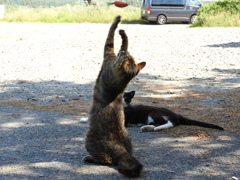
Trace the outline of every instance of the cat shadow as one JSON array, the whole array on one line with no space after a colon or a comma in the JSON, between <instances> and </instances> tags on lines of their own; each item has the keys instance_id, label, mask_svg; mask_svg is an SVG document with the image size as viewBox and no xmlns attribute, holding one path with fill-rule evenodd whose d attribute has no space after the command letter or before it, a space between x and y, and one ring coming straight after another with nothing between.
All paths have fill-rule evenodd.
<instances>
[{"instance_id":1,"label":"cat shadow","mask_svg":"<svg viewBox=\"0 0 240 180\"><path fill-rule=\"evenodd\" d=\"M56 80L46 81L36 82L21 80L17 80L15 81L10 81L0 85L0 88L3 89L0 93L0 100L16 101L31 102L34 104L42 104L67 102L71 102L75 100L87 100L91 99L94 82L83 84L77 84L72 82L54 81Z\"/></svg>"},{"instance_id":2,"label":"cat shadow","mask_svg":"<svg viewBox=\"0 0 240 180\"><path fill-rule=\"evenodd\" d=\"M228 42L230 43L225 43L217 44L207 45L207 47L215 47L230 48L239 48L240 46L240 42Z\"/></svg>"},{"instance_id":3,"label":"cat shadow","mask_svg":"<svg viewBox=\"0 0 240 180\"><path fill-rule=\"evenodd\" d=\"M208 173L209 171L214 172L211 176L213 178L217 178L220 176L227 177L231 177L234 175L239 176L239 173L237 169L237 161L234 156L234 153L237 148L236 142L240 136L236 134L237 135L222 133L222 137L218 139L193 137L193 136L183 138L179 137L174 138L166 134L160 134L157 132L144 133L140 133L138 128L132 127L133 128L128 128L133 142L136 156L146 169L145 172L145 176L152 179L158 177L161 179L208 179L209 174ZM231 174L225 167L230 167L231 163L223 167L219 166L224 158L230 160L234 164ZM226 155L231 153L231 156ZM227 136L224 138L225 134Z\"/></svg>"}]
</instances>

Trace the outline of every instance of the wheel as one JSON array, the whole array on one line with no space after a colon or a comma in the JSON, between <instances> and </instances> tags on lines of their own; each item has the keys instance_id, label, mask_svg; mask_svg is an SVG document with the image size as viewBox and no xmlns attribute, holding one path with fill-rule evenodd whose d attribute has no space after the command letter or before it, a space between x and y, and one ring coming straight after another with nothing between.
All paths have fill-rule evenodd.
<instances>
[{"instance_id":1,"label":"wheel","mask_svg":"<svg viewBox=\"0 0 240 180\"><path fill-rule=\"evenodd\" d=\"M196 22L197 16L196 15L192 15L190 19L190 22L188 23L195 24Z\"/></svg>"},{"instance_id":2,"label":"wheel","mask_svg":"<svg viewBox=\"0 0 240 180\"><path fill-rule=\"evenodd\" d=\"M165 24L167 20L165 16L163 15L159 15L157 18L156 23L157 21L157 24L161 25Z\"/></svg>"}]
</instances>

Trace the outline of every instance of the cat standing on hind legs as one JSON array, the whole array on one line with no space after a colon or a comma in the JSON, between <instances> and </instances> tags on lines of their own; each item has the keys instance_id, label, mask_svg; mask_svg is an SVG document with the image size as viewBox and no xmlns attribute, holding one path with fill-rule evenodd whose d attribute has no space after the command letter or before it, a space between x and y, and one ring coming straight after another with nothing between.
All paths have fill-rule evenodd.
<instances>
[{"instance_id":1,"label":"cat standing on hind legs","mask_svg":"<svg viewBox=\"0 0 240 180\"><path fill-rule=\"evenodd\" d=\"M114 54L114 34L118 24L121 20L121 16L117 16L110 28L104 48L104 60L93 90L93 100L89 115L89 129L86 136L85 147L90 155L86 156L84 159L85 162L104 164L111 164L116 165L119 172L128 177L139 177L143 168L136 158L132 157L132 149L131 140L124 125L124 114L122 102L122 95L126 87L132 78L134 78L139 72L139 71L145 67L146 62L137 63L127 50L128 46L128 40L127 36L123 30L118 31L122 39L122 43L121 48L117 56Z\"/></svg>"}]
</instances>

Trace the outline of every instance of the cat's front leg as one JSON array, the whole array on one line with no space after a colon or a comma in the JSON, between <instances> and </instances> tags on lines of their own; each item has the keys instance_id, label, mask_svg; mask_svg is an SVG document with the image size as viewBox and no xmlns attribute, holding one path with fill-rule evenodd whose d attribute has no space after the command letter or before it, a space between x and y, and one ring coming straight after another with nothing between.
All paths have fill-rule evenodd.
<instances>
[{"instance_id":1,"label":"cat's front leg","mask_svg":"<svg viewBox=\"0 0 240 180\"><path fill-rule=\"evenodd\" d=\"M121 20L121 16L119 15L115 17L114 22L116 24L118 24Z\"/></svg>"},{"instance_id":2,"label":"cat's front leg","mask_svg":"<svg viewBox=\"0 0 240 180\"><path fill-rule=\"evenodd\" d=\"M121 21L121 16L116 16L116 17L110 28L106 41L104 49L104 56L105 58L111 55L115 55L114 50L114 34L119 22Z\"/></svg>"},{"instance_id":3,"label":"cat's front leg","mask_svg":"<svg viewBox=\"0 0 240 180\"><path fill-rule=\"evenodd\" d=\"M128 38L124 30L119 30L119 34L121 35L122 39L122 45L120 51L127 51L128 47Z\"/></svg>"},{"instance_id":4,"label":"cat's front leg","mask_svg":"<svg viewBox=\"0 0 240 180\"><path fill-rule=\"evenodd\" d=\"M121 20L121 16L119 15L115 17L114 21L111 26L110 29L109 34L111 38L112 39L113 39L114 33L114 32L116 29L118 25Z\"/></svg>"},{"instance_id":5,"label":"cat's front leg","mask_svg":"<svg viewBox=\"0 0 240 180\"><path fill-rule=\"evenodd\" d=\"M143 126L139 129L143 132L154 131L155 126L153 125L145 125Z\"/></svg>"}]
</instances>

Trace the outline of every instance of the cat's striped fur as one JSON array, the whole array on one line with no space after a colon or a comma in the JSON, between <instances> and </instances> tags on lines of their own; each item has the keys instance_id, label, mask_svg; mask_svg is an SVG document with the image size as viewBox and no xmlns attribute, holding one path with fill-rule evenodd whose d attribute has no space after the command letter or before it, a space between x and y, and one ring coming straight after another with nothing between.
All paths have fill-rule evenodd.
<instances>
[{"instance_id":1,"label":"cat's striped fur","mask_svg":"<svg viewBox=\"0 0 240 180\"><path fill-rule=\"evenodd\" d=\"M114 52L114 34L119 22L121 21L121 17L117 16L110 28L108 36L105 44L104 53L104 60L99 74L95 84L93 95L93 100L89 115L89 129L86 137L85 146L90 155L86 156L83 161L87 162L105 164L111 164L116 165L119 172L126 176L133 177L137 177L141 174L143 166L132 155L132 149L131 140L124 125L124 114L122 102L122 95L127 85L132 78L136 76L146 63L144 62L137 64L133 57L129 53L127 50L128 46L128 39L124 30L120 30L119 33L122 39L122 45L117 57Z\"/></svg>"}]
</instances>

